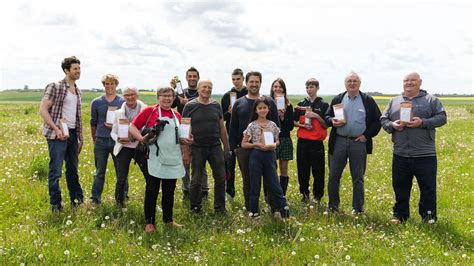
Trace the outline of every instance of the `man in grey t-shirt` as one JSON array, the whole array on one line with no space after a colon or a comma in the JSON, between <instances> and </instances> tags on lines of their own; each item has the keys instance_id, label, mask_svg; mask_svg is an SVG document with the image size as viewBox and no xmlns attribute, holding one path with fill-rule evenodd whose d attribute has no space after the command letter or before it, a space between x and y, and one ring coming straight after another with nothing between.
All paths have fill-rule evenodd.
<instances>
[{"instance_id":1,"label":"man in grey t-shirt","mask_svg":"<svg viewBox=\"0 0 474 266\"><path fill-rule=\"evenodd\" d=\"M404 90L402 94L393 98L388 104L381 118L381 122L384 130L391 134L394 145L392 168L392 184L395 192L396 202L393 208L393 217L391 222L397 224L405 222L409 217L409 199L414 176L416 176L420 191L419 213L424 221L431 223L435 222L437 218L436 201L436 186L437 164L435 141L435 128L443 126L447 121L447 116L444 108L438 98L420 89L422 81L418 73L414 72L405 76L403 83ZM410 122L404 125L400 122L401 102L410 102L412 115Z\"/></svg>"},{"instance_id":2,"label":"man in grey t-shirt","mask_svg":"<svg viewBox=\"0 0 474 266\"><path fill-rule=\"evenodd\" d=\"M206 162L209 162L212 170L215 184L214 199L214 206L215 212L225 212L225 173L224 154L221 147L221 141L224 146L224 150L228 153L230 149L228 144L227 133L224 123L222 110L220 105L211 98L213 84L210 80L203 80L198 83L197 89L199 96L186 104L182 114L183 118L191 118L191 132L194 140L189 152L189 148L183 148L183 155L186 166L191 163L192 174L190 190L190 203L191 211L198 214L202 208L201 203L202 197L201 188L204 178L208 176L203 174L206 167Z\"/></svg>"}]
</instances>

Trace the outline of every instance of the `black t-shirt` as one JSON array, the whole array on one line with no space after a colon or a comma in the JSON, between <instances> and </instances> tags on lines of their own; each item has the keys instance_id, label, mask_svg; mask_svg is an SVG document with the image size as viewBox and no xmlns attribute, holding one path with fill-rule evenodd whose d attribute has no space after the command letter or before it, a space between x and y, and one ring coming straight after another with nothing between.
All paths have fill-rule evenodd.
<instances>
[{"instance_id":1,"label":"black t-shirt","mask_svg":"<svg viewBox=\"0 0 474 266\"><path fill-rule=\"evenodd\" d=\"M292 131L294 127L293 114L294 113L293 106L290 104L286 106L286 110L284 115L284 119L282 120L280 120L281 126L281 131L279 135L279 137L290 137L291 131Z\"/></svg>"},{"instance_id":2,"label":"black t-shirt","mask_svg":"<svg viewBox=\"0 0 474 266\"><path fill-rule=\"evenodd\" d=\"M306 112L304 111L299 109L298 107L304 107L311 106L313 112L318 114L323 120L325 116L325 114L329 106L329 104L323 101L322 97L318 97L312 102L306 97L297 104L297 106L294 111L294 121L298 122L301 115L302 115Z\"/></svg>"},{"instance_id":3,"label":"black t-shirt","mask_svg":"<svg viewBox=\"0 0 474 266\"><path fill-rule=\"evenodd\" d=\"M219 103L215 101L211 100L212 102L208 104L202 104L197 101L197 99L194 99L186 104L183 111L182 116L183 118L187 117L191 117L191 133L194 138L193 146L211 146L220 145L221 141L219 121L223 118L222 111Z\"/></svg>"},{"instance_id":4,"label":"black t-shirt","mask_svg":"<svg viewBox=\"0 0 474 266\"><path fill-rule=\"evenodd\" d=\"M197 91L197 89L185 88L184 91L184 95L188 100L188 102L198 97L199 95ZM171 107L171 108L175 108L176 107L179 113L182 114L184 107L184 105L182 105L179 99L177 93ZM183 95L178 95L181 96Z\"/></svg>"},{"instance_id":5,"label":"black t-shirt","mask_svg":"<svg viewBox=\"0 0 474 266\"><path fill-rule=\"evenodd\" d=\"M236 94L236 98L238 99L246 95L247 95L248 91L246 87L244 87L239 91L237 91L234 86L232 89L224 94L221 100L221 104L225 122L225 124L228 134L229 132L231 116L231 113L228 112L229 107L231 103L230 100L230 92L235 92Z\"/></svg>"}]
</instances>

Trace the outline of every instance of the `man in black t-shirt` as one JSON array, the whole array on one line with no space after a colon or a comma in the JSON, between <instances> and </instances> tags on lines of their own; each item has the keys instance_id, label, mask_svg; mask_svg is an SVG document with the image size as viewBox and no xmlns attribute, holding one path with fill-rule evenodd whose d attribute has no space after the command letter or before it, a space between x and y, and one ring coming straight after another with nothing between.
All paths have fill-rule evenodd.
<instances>
[{"instance_id":1,"label":"man in black t-shirt","mask_svg":"<svg viewBox=\"0 0 474 266\"><path fill-rule=\"evenodd\" d=\"M233 101L247 95L247 88L243 85L244 80L243 71L238 68L232 71L232 82L234 86L230 91L226 92L223 96L221 100L221 105L227 131L229 133L232 108ZM232 151L232 154L226 162L227 179L226 182L226 190L227 194L233 198L235 197L235 168L236 158L234 153Z\"/></svg>"}]
</instances>

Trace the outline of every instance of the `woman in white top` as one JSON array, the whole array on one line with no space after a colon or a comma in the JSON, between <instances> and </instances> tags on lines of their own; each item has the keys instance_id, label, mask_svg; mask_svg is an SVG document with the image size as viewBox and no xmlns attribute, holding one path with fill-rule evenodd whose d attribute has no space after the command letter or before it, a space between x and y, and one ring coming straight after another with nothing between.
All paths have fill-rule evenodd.
<instances>
[{"instance_id":1,"label":"woman in white top","mask_svg":"<svg viewBox=\"0 0 474 266\"><path fill-rule=\"evenodd\" d=\"M117 160L116 169L116 179L115 198L117 205L123 206L125 198L129 198L126 194L128 183L128 179L129 167L132 159L135 155L135 149L138 143L138 142L131 137L128 132L129 123L147 106L142 101L138 100L138 90L133 84L125 87L123 94L125 101L119 110L115 111L115 117L112 129L110 134L115 143L113 153Z\"/></svg>"}]
</instances>

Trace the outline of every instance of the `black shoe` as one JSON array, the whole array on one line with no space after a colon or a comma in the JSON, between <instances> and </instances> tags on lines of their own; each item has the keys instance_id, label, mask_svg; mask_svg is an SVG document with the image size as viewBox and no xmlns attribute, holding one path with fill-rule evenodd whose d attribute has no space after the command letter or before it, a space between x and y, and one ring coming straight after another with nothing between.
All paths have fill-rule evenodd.
<instances>
[{"instance_id":1,"label":"black shoe","mask_svg":"<svg viewBox=\"0 0 474 266\"><path fill-rule=\"evenodd\" d=\"M97 199L91 198L91 201L92 205L96 205L96 206L100 205L100 203Z\"/></svg>"},{"instance_id":2,"label":"black shoe","mask_svg":"<svg viewBox=\"0 0 474 266\"><path fill-rule=\"evenodd\" d=\"M321 199L316 197L315 196L312 200L312 204L313 203L318 206L321 204Z\"/></svg>"},{"instance_id":3,"label":"black shoe","mask_svg":"<svg viewBox=\"0 0 474 266\"><path fill-rule=\"evenodd\" d=\"M199 214L201 212L201 208L196 206L191 208L191 213L194 214Z\"/></svg>"},{"instance_id":4,"label":"black shoe","mask_svg":"<svg viewBox=\"0 0 474 266\"><path fill-rule=\"evenodd\" d=\"M226 193L232 198L236 197L235 196L235 190L231 190L230 189L226 190Z\"/></svg>"},{"instance_id":5,"label":"black shoe","mask_svg":"<svg viewBox=\"0 0 474 266\"><path fill-rule=\"evenodd\" d=\"M82 198L80 199L74 199L71 203L71 207L74 209L78 208L82 203L83 205L83 200Z\"/></svg>"},{"instance_id":6,"label":"black shoe","mask_svg":"<svg viewBox=\"0 0 474 266\"><path fill-rule=\"evenodd\" d=\"M309 196L309 192L308 194L306 193L301 194L303 195L302 200L301 198L301 202L305 204L309 203L310 198Z\"/></svg>"},{"instance_id":7,"label":"black shoe","mask_svg":"<svg viewBox=\"0 0 474 266\"><path fill-rule=\"evenodd\" d=\"M208 191L203 191L202 190L201 195L202 200L208 200Z\"/></svg>"},{"instance_id":8,"label":"black shoe","mask_svg":"<svg viewBox=\"0 0 474 266\"><path fill-rule=\"evenodd\" d=\"M190 197L189 195L189 191L183 190L183 198L182 196L183 201L189 201Z\"/></svg>"},{"instance_id":9,"label":"black shoe","mask_svg":"<svg viewBox=\"0 0 474 266\"><path fill-rule=\"evenodd\" d=\"M51 205L51 209L53 213L58 213L62 211L62 205L61 203L56 205Z\"/></svg>"},{"instance_id":10,"label":"black shoe","mask_svg":"<svg viewBox=\"0 0 474 266\"><path fill-rule=\"evenodd\" d=\"M340 213L340 209L339 211L338 207L328 207L327 209L327 213L330 214L338 214Z\"/></svg>"}]
</instances>

